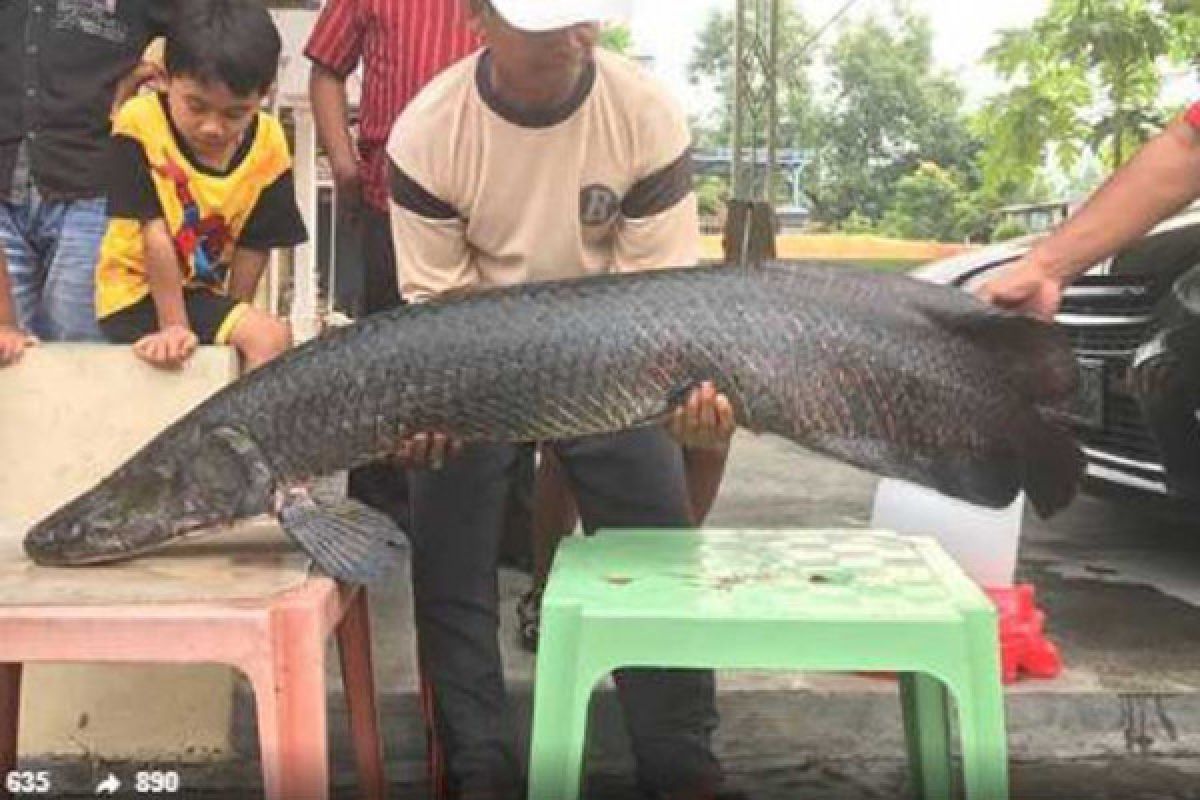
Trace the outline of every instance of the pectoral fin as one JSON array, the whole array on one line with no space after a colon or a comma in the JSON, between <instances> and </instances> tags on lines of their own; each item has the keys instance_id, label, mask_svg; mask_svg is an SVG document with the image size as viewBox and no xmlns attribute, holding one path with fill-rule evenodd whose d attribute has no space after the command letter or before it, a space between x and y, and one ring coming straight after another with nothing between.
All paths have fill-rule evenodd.
<instances>
[{"instance_id":1,"label":"pectoral fin","mask_svg":"<svg viewBox=\"0 0 1200 800\"><path fill-rule=\"evenodd\" d=\"M686 403L688 397L692 391L702 385L698 380L674 388L664 397L662 405L636 419L628 426L632 428L643 427L667 422L678 408Z\"/></svg>"},{"instance_id":2,"label":"pectoral fin","mask_svg":"<svg viewBox=\"0 0 1200 800\"><path fill-rule=\"evenodd\" d=\"M321 570L336 579L355 584L369 584L381 578L388 563L397 557L397 549L405 546L404 534L388 516L356 501L348 499L331 505L319 504L305 491L288 492L279 512L281 526L313 560Z\"/></svg>"}]
</instances>

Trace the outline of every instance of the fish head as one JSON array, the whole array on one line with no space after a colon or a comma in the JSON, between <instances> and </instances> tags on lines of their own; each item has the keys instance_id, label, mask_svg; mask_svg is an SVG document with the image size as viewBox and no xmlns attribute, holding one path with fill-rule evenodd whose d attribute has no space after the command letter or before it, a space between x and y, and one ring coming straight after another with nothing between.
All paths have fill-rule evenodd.
<instances>
[{"instance_id":1,"label":"fish head","mask_svg":"<svg viewBox=\"0 0 1200 800\"><path fill-rule=\"evenodd\" d=\"M27 554L37 563L45 565L64 565L100 563L126 557L173 538L187 509L193 503L188 498L185 473L176 459L159 459L153 465L132 462L91 490L67 504L39 522L27 533L24 544Z\"/></svg>"},{"instance_id":2,"label":"fish head","mask_svg":"<svg viewBox=\"0 0 1200 800\"><path fill-rule=\"evenodd\" d=\"M24 546L27 554L38 564L56 566L109 562L137 555L196 529L230 522L265 505L267 489L261 477L253 475L222 439L215 437L191 447L175 448L164 447L140 454L91 490L40 521L26 535Z\"/></svg>"}]
</instances>

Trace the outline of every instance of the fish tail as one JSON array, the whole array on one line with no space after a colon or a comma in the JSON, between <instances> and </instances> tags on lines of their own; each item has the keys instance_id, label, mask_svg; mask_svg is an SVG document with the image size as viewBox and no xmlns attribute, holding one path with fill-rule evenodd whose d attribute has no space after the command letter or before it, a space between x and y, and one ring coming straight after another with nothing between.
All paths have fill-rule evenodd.
<instances>
[{"instance_id":1,"label":"fish tail","mask_svg":"<svg viewBox=\"0 0 1200 800\"><path fill-rule=\"evenodd\" d=\"M1063 423L1061 412L1068 407L1078 388L1078 367L1069 339L1061 329L1035 318L981 306L978 310L966 313L932 313L942 327L970 341L985 360L990 375L1003 376L1017 397L1030 407L1007 416L1008 430L1003 432L1015 444L1021 459L1022 484L1033 506L1042 517L1047 517L1069 504L1075 495L1084 466L1084 460L1076 439Z\"/></svg>"},{"instance_id":2,"label":"fish tail","mask_svg":"<svg viewBox=\"0 0 1200 800\"><path fill-rule=\"evenodd\" d=\"M1073 499L1084 468L1084 459L1074 436L1059 423L1040 414L1035 414L1033 419L1023 426L1024 484L1027 496L1039 515L1045 519L1068 505Z\"/></svg>"}]
</instances>

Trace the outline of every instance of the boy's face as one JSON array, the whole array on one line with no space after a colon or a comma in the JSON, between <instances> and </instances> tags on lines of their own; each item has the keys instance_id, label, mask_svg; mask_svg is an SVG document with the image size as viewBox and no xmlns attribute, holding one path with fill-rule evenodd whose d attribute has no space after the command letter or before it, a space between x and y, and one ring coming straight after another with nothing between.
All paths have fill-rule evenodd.
<instances>
[{"instance_id":1,"label":"boy's face","mask_svg":"<svg viewBox=\"0 0 1200 800\"><path fill-rule=\"evenodd\" d=\"M221 82L202 82L185 75L173 75L168 77L167 98L172 118L180 133L194 153L203 160L217 162L219 166L230 157L257 114L264 95L257 91L247 95L237 95Z\"/></svg>"},{"instance_id":2,"label":"boy's face","mask_svg":"<svg viewBox=\"0 0 1200 800\"><path fill-rule=\"evenodd\" d=\"M527 92L549 96L568 93L574 88L585 65L591 60L599 29L599 23L584 23L561 29L543 32L527 32L512 27L496 13L484 12L478 21L491 52L494 66L505 82Z\"/></svg>"}]
</instances>

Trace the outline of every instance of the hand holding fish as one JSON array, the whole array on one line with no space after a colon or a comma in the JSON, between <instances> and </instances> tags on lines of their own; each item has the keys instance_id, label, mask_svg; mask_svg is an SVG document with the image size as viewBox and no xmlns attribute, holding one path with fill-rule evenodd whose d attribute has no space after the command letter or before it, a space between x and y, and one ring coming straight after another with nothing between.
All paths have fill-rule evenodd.
<instances>
[{"instance_id":1,"label":"hand holding fish","mask_svg":"<svg viewBox=\"0 0 1200 800\"><path fill-rule=\"evenodd\" d=\"M677 441L688 447L711 449L726 449L736 427L736 423L731 403L725 395L717 392L712 382L705 382L690 392L684 402L675 411L667 423L668 430Z\"/></svg>"},{"instance_id":2,"label":"hand holding fish","mask_svg":"<svg viewBox=\"0 0 1200 800\"><path fill-rule=\"evenodd\" d=\"M1061 303L1063 283L1050 272L1027 257L1019 261L1000 275L983 285L977 292L982 300L1003 309L1028 313L1051 322Z\"/></svg>"},{"instance_id":3,"label":"hand holding fish","mask_svg":"<svg viewBox=\"0 0 1200 800\"><path fill-rule=\"evenodd\" d=\"M458 455L462 448L461 440L449 437L445 433L423 432L401 440L395 458L400 464L411 469L428 469L439 470L447 460Z\"/></svg>"},{"instance_id":4,"label":"hand holding fish","mask_svg":"<svg viewBox=\"0 0 1200 800\"><path fill-rule=\"evenodd\" d=\"M176 325L169 325L156 333L145 336L133 345L134 354L156 367L167 369L178 369L192 355L198 344L196 334L187 327Z\"/></svg>"}]
</instances>

